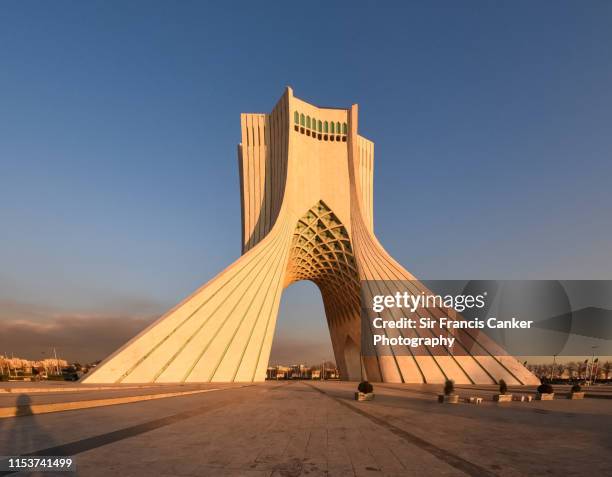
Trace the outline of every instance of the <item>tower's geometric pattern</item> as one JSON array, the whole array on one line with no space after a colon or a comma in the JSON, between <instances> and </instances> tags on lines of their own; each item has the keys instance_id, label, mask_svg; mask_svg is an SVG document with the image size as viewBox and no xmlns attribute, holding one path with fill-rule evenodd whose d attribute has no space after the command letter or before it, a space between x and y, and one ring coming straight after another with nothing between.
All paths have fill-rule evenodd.
<instances>
[{"instance_id":1,"label":"tower's geometric pattern","mask_svg":"<svg viewBox=\"0 0 612 477\"><path fill-rule=\"evenodd\" d=\"M345 310L359 310L359 277L356 264L347 230L326 204L321 201L314 206L299 220L294 233L287 273L287 285L302 280L309 280L315 283L321 291L325 302L330 308L334 308L332 316L327 316L332 325L337 320L350 320L353 315L342 316Z\"/></svg>"},{"instance_id":2,"label":"tower's geometric pattern","mask_svg":"<svg viewBox=\"0 0 612 477\"><path fill-rule=\"evenodd\" d=\"M321 291L335 357L343 379L359 379L362 375L373 381L431 383L450 378L459 383L493 383L502 378L509 383L536 383L537 379L489 338L465 331L455 332L457 345L464 352L457 356L441 348L425 348L419 353L397 347L378 347L361 356L360 286L369 294L389 293L393 290L377 290L381 281L412 281L413 293L427 291L414 277L388 254L374 235L373 206L374 144L358 133L358 108L320 108L298 99L289 87L270 114L241 114L242 139L238 149L242 211L242 256L218 275L110 356L83 380L90 383L205 382L214 381L259 381L265 379L282 289L297 281L310 279ZM453 309L421 308L415 311L420 316L457 318Z\"/></svg>"}]
</instances>

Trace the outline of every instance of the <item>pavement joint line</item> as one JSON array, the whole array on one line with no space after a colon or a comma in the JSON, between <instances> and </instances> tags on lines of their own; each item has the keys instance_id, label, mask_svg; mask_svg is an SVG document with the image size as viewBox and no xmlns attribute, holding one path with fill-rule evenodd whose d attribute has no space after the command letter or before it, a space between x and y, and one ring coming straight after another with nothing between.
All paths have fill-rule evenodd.
<instances>
[{"instance_id":1,"label":"pavement joint line","mask_svg":"<svg viewBox=\"0 0 612 477\"><path fill-rule=\"evenodd\" d=\"M23 454L19 457L56 456L60 457L69 456L73 456L121 440L132 437L164 427L208 412L217 410L239 402L243 400L240 396L236 396L228 401L218 403L210 404L161 418L103 434L36 451L29 453ZM234 390L253 386L251 383L243 386L218 389L221 390ZM13 471L0 471L0 477L16 473Z\"/></svg>"},{"instance_id":2,"label":"pavement joint line","mask_svg":"<svg viewBox=\"0 0 612 477\"><path fill-rule=\"evenodd\" d=\"M67 411L84 409L102 407L113 405L126 404L175 397L185 396L210 392L226 389L237 389L235 388L213 388L211 389L205 389L141 395L117 397L100 399L63 402L57 403L35 404L20 405L5 407L0 407L0 419Z\"/></svg>"},{"instance_id":3,"label":"pavement joint line","mask_svg":"<svg viewBox=\"0 0 612 477\"><path fill-rule=\"evenodd\" d=\"M384 389L398 390L401 391L428 396L437 396L440 392L422 390L412 389L404 387L401 387L390 385L387 383L376 383Z\"/></svg>"},{"instance_id":4,"label":"pavement joint line","mask_svg":"<svg viewBox=\"0 0 612 477\"><path fill-rule=\"evenodd\" d=\"M331 395L316 386L309 383L303 383L324 395L374 423L382 427L411 444L425 451L440 460L472 477L496 477L497 475L489 470L435 445L430 442L425 440L418 436L396 426L383 419L361 409L336 396Z\"/></svg>"},{"instance_id":5,"label":"pavement joint line","mask_svg":"<svg viewBox=\"0 0 612 477\"><path fill-rule=\"evenodd\" d=\"M60 386L56 386L47 388L39 387L0 387L0 394L43 393L66 392L97 391L101 391L110 390L112 391L119 390L142 389L157 388L163 387L159 385L146 385L124 386L102 386L88 387L70 386L64 387Z\"/></svg>"}]
</instances>

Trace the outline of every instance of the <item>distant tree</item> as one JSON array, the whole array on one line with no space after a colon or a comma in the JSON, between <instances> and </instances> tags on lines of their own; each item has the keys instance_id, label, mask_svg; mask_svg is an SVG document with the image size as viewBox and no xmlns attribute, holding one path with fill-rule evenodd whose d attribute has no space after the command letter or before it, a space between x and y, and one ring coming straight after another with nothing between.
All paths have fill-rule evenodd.
<instances>
[{"instance_id":1,"label":"distant tree","mask_svg":"<svg viewBox=\"0 0 612 477\"><path fill-rule=\"evenodd\" d=\"M569 378L573 379L575 374L579 368L579 367L578 363L574 361L571 361L566 364L566 369L568 370Z\"/></svg>"},{"instance_id":2,"label":"distant tree","mask_svg":"<svg viewBox=\"0 0 612 477\"><path fill-rule=\"evenodd\" d=\"M554 368L553 364L545 364L545 371L547 375L550 379L554 379Z\"/></svg>"},{"instance_id":3,"label":"distant tree","mask_svg":"<svg viewBox=\"0 0 612 477\"><path fill-rule=\"evenodd\" d=\"M612 363L611 363L608 361L607 361L602 364L602 369L604 373L606 381L607 379L608 381L612 367Z\"/></svg>"}]
</instances>

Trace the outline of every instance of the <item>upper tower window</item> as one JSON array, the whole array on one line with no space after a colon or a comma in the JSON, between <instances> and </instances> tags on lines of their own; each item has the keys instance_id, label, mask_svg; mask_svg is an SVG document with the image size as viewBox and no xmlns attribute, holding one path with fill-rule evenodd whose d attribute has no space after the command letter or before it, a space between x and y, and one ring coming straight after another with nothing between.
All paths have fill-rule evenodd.
<instances>
[{"instance_id":1,"label":"upper tower window","mask_svg":"<svg viewBox=\"0 0 612 477\"><path fill-rule=\"evenodd\" d=\"M322 121L308 115L303 114L296 110L294 113L294 130L310 136L312 130L312 137L317 137L318 132L318 138L328 140L334 141L334 140L346 142L347 138L338 136L341 134L348 135L348 126L346 122L342 123L338 121ZM332 135L328 138L327 134L331 134ZM322 138L321 133L325 134Z\"/></svg>"}]
</instances>

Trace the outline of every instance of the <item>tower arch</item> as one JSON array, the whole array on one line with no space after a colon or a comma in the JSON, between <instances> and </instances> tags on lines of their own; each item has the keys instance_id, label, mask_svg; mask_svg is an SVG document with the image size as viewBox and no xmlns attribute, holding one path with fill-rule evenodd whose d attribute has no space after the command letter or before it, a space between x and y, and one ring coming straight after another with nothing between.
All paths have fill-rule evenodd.
<instances>
[{"instance_id":1,"label":"tower arch","mask_svg":"<svg viewBox=\"0 0 612 477\"><path fill-rule=\"evenodd\" d=\"M354 364L351 371L347 365L345 358L345 345L348 339L356 348L356 342L350 338L351 334L356 335L359 342L360 331L353 325L359 320L360 308L360 291L359 276L355 258L347 229L326 203L320 200L301 216L296 225L293 235L285 279L285 287L302 280L309 280L316 284L320 291L323 299L327 323L331 334L334 353L341 376L347 379L358 379ZM354 359L355 350L351 348L351 358ZM357 347L357 358L359 361L359 348Z\"/></svg>"}]
</instances>

